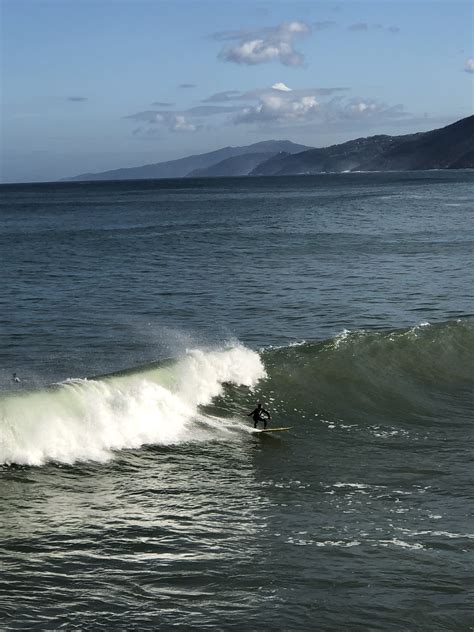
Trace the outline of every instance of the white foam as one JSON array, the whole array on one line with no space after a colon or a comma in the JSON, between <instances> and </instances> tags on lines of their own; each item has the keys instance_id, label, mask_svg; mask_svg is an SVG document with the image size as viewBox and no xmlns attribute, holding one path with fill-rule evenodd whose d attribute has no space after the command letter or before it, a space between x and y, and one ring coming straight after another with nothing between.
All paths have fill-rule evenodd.
<instances>
[{"instance_id":1,"label":"white foam","mask_svg":"<svg viewBox=\"0 0 474 632\"><path fill-rule=\"evenodd\" d=\"M344 343L348 340L352 332L348 329L344 329L343 331L335 336L333 340L333 349L337 349Z\"/></svg>"},{"instance_id":2,"label":"white foam","mask_svg":"<svg viewBox=\"0 0 474 632\"><path fill-rule=\"evenodd\" d=\"M392 540L380 540L379 545L383 547L395 546L403 548L415 550L419 550L424 548L422 544L418 543L411 543L395 538L390 539Z\"/></svg>"},{"instance_id":3,"label":"white foam","mask_svg":"<svg viewBox=\"0 0 474 632\"><path fill-rule=\"evenodd\" d=\"M112 377L99 380L74 380L60 385L53 389L28 393L21 396L9 395L0 400L0 463L40 465L48 461L71 463L80 460L104 461L110 458L114 450L136 448L146 444L169 444L210 439L217 431L213 422L203 425L198 418L198 406L209 403L221 393L225 382L253 387L266 373L258 353L241 346L216 351L189 350L184 357L169 365L136 374Z\"/></svg>"},{"instance_id":4,"label":"white foam","mask_svg":"<svg viewBox=\"0 0 474 632\"><path fill-rule=\"evenodd\" d=\"M370 489L380 489L385 488L385 486L375 485L366 484L360 483L351 483L341 482L337 482L332 486L337 487L345 488L344 487L359 489L361 490Z\"/></svg>"},{"instance_id":5,"label":"white foam","mask_svg":"<svg viewBox=\"0 0 474 632\"><path fill-rule=\"evenodd\" d=\"M427 536L445 537L451 539L474 539L474 534L468 533L454 533L446 531L436 530L412 530L399 527L398 530L411 536L417 536L421 535L424 536L429 535Z\"/></svg>"}]
</instances>

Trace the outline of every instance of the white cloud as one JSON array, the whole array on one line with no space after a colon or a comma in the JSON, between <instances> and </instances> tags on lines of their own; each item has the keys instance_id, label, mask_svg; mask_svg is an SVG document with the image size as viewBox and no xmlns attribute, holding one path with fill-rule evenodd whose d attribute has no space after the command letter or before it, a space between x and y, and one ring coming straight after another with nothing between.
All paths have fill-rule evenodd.
<instances>
[{"instance_id":1,"label":"white cloud","mask_svg":"<svg viewBox=\"0 0 474 632\"><path fill-rule=\"evenodd\" d=\"M278 82L272 85L272 89L286 92L290 92L293 90L287 86L282 82Z\"/></svg>"},{"instance_id":2,"label":"white cloud","mask_svg":"<svg viewBox=\"0 0 474 632\"><path fill-rule=\"evenodd\" d=\"M320 90L286 90L278 89L275 85L268 89L254 92L255 105L244 107L231 118L234 124L248 124L266 127L295 126L312 123L318 124L325 123L335 123L343 121L380 121L397 118L404 117L405 113L401 105L390 106L378 100L357 97L349 99L339 96L324 100L324 96L330 96L331 92L326 93Z\"/></svg>"},{"instance_id":3,"label":"white cloud","mask_svg":"<svg viewBox=\"0 0 474 632\"><path fill-rule=\"evenodd\" d=\"M362 113L368 111L373 111L376 109L376 105L373 103L366 103L362 101L360 101L349 105L348 108L349 111L353 111L358 113Z\"/></svg>"},{"instance_id":4,"label":"white cloud","mask_svg":"<svg viewBox=\"0 0 474 632\"><path fill-rule=\"evenodd\" d=\"M264 92L259 95L258 103L255 106L243 108L233 119L235 123L242 124L240 123L262 124L304 121L310 119L316 114L319 104L315 95L307 94L303 94L298 91L276 89L274 88Z\"/></svg>"},{"instance_id":5,"label":"white cloud","mask_svg":"<svg viewBox=\"0 0 474 632\"><path fill-rule=\"evenodd\" d=\"M464 67L465 72L472 73L474 73L474 58L468 58L465 63L465 69Z\"/></svg>"},{"instance_id":6,"label":"white cloud","mask_svg":"<svg viewBox=\"0 0 474 632\"><path fill-rule=\"evenodd\" d=\"M276 61L288 66L298 66L303 64L304 59L303 55L294 49L294 39L308 34L311 30L310 26L304 22L299 21L283 22L283 23L274 27L268 27L253 31L243 31L220 33L216 34L215 38L221 41L237 41L238 43L232 46L226 46L219 52L219 58L225 61L248 65L254 65Z\"/></svg>"},{"instance_id":7,"label":"white cloud","mask_svg":"<svg viewBox=\"0 0 474 632\"><path fill-rule=\"evenodd\" d=\"M352 99L337 103L338 107L334 108L334 111L340 118L367 119L380 117L385 118L396 118L405 116L403 106L400 105L390 106L380 101L373 99L365 99L357 97Z\"/></svg>"},{"instance_id":8,"label":"white cloud","mask_svg":"<svg viewBox=\"0 0 474 632\"><path fill-rule=\"evenodd\" d=\"M169 127L170 131L183 132L194 132L198 130L198 126L188 121L185 116L181 115L175 115L171 120Z\"/></svg>"}]
</instances>

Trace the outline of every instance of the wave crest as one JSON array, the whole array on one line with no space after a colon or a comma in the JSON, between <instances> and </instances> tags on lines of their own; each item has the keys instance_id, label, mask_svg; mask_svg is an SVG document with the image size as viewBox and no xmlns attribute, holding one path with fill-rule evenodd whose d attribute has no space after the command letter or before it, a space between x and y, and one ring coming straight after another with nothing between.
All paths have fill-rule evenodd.
<instances>
[{"instance_id":1,"label":"wave crest","mask_svg":"<svg viewBox=\"0 0 474 632\"><path fill-rule=\"evenodd\" d=\"M0 400L0 462L6 464L40 465L52 461L70 464L79 460L106 461L114 450L136 448L146 444L159 444L166 445L199 440L208 435L195 421L199 406L207 404L222 392L225 382L251 387L266 374L261 359L256 352L239 346L215 351L191 350L182 358L151 369L94 380L75 380L66 382L50 389L17 395L7 395Z\"/></svg>"}]
</instances>

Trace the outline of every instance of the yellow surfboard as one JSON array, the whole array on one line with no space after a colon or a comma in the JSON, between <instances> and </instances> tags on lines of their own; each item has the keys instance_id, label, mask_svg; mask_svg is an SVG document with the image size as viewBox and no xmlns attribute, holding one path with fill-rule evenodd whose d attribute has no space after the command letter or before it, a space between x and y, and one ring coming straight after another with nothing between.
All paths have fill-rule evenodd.
<instances>
[{"instance_id":1,"label":"yellow surfboard","mask_svg":"<svg viewBox=\"0 0 474 632\"><path fill-rule=\"evenodd\" d=\"M277 428L258 429L254 429L253 432L259 433L263 433L278 432L290 430L293 427L279 427Z\"/></svg>"}]
</instances>

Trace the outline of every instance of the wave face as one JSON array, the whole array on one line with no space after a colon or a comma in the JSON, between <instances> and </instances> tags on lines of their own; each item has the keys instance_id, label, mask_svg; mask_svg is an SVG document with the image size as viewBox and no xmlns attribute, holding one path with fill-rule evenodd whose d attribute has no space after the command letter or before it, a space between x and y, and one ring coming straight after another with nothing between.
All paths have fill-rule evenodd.
<instances>
[{"instance_id":1,"label":"wave face","mask_svg":"<svg viewBox=\"0 0 474 632\"><path fill-rule=\"evenodd\" d=\"M474 323L470 321L455 321L437 325L423 324L409 329L386 331L346 331L330 340L322 342L311 342L270 351L264 354L265 364L271 377L271 392L267 394L285 408L284 413L298 412L306 417L315 413L357 422L394 421L401 423L429 423L470 419L472 415L474 376Z\"/></svg>"},{"instance_id":2,"label":"wave face","mask_svg":"<svg viewBox=\"0 0 474 632\"><path fill-rule=\"evenodd\" d=\"M42 391L7 395L0 400L0 462L6 464L43 465L47 460L70 464L79 460L105 461L110 458L112 451L150 444L166 445L209 438L209 431L204 424L195 423L199 406L207 404L222 392L224 382L251 387L266 374L258 353L241 346L214 351L195 350L188 353L181 359L135 373L113 376L95 380L73 380Z\"/></svg>"}]
</instances>

